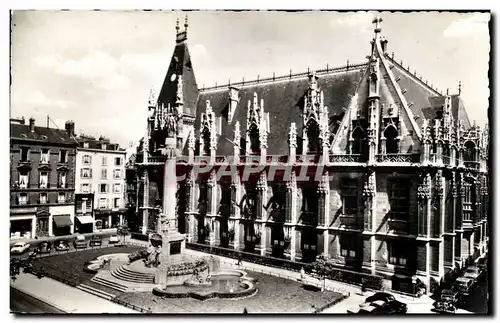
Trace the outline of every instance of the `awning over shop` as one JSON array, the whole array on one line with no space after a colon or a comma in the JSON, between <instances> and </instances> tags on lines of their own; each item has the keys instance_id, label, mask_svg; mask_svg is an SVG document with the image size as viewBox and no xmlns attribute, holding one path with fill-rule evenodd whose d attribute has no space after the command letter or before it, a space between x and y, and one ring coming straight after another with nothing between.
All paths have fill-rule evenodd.
<instances>
[{"instance_id":1,"label":"awning over shop","mask_svg":"<svg viewBox=\"0 0 500 323\"><path fill-rule=\"evenodd\" d=\"M94 220L92 216L84 215L86 216L77 216L77 218L81 224L89 224L94 222Z\"/></svg>"},{"instance_id":2,"label":"awning over shop","mask_svg":"<svg viewBox=\"0 0 500 323\"><path fill-rule=\"evenodd\" d=\"M53 216L54 221L57 227L65 227L73 225L70 215L57 215Z\"/></svg>"}]
</instances>

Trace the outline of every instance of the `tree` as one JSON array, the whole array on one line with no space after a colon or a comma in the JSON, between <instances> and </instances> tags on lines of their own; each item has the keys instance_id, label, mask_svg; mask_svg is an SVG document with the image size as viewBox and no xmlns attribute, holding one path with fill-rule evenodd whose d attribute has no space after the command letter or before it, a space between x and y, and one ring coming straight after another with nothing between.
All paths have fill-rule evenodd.
<instances>
[{"instance_id":1,"label":"tree","mask_svg":"<svg viewBox=\"0 0 500 323\"><path fill-rule=\"evenodd\" d=\"M127 225L125 224L118 227L117 232L118 235L123 237L123 244L125 244L125 240L127 235L129 235L129 229Z\"/></svg>"}]
</instances>

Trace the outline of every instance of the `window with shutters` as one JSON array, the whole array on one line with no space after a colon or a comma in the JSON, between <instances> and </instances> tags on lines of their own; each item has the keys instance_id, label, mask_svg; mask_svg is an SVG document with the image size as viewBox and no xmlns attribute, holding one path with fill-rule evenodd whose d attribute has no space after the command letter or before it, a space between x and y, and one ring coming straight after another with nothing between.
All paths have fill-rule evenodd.
<instances>
[{"instance_id":1,"label":"window with shutters","mask_svg":"<svg viewBox=\"0 0 500 323\"><path fill-rule=\"evenodd\" d=\"M39 188L47 188L48 186L48 172L40 172Z\"/></svg>"},{"instance_id":2,"label":"window with shutters","mask_svg":"<svg viewBox=\"0 0 500 323\"><path fill-rule=\"evenodd\" d=\"M104 166L108 165L107 164L107 156L102 156L102 161L101 165Z\"/></svg>"},{"instance_id":3,"label":"window with shutters","mask_svg":"<svg viewBox=\"0 0 500 323\"><path fill-rule=\"evenodd\" d=\"M84 179L91 179L92 177L92 169L88 168L82 168L81 171L81 178Z\"/></svg>"},{"instance_id":4,"label":"window with shutters","mask_svg":"<svg viewBox=\"0 0 500 323\"><path fill-rule=\"evenodd\" d=\"M64 192L59 192L58 195L58 203L65 203L66 199L66 197Z\"/></svg>"},{"instance_id":5,"label":"window with shutters","mask_svg":"<svg viewBox=\"0 0 500 323\"><path fill-rule=\"evenodd\" d=\"M43 149L42 148L41 153L40 163L44 164L48 164L50 159L49 158L49 149Z\"/></svg>"},{"instance_id":6,"label":"window with shutters","mask_svg":"<svg viewBox=\"0 0 500 323\"><path fill-rule=\"evenodd\" d=\"M100 184L99 187L99 193L108 193L108 185L106 184Z\"/></svg>"},{"instance_id":7,"label":"window with shutters","mask_svg":"<svg viewBox=\"0 0 500 323\"><path fill-rule=\"evenodd\" d=\"M99 199L99 207L100 209L104 209L107 208L107 200L106 198L103 198Z\"/></svg>"},{"instance_id":8,"label":"window with shutters","mask_svg":"<svg viewBox=\"0 0 500 323\"><path fill-rule=\"evenodd\" d=\"M83 155L82 158L82 163L85 165L90 165L92 161L91 155Z\"/></svg>"},{"instance_id":9,"label":"window with shutters","mask_svg":"<svg viewBox=\"0 0 500 323\"><path fill-rule=\"evenodd\" d=\"M114 179L120 179L121 177L121 170L119 169L115 169L114 172Z\"/></svg>"},{"instance_id":10,"label":"window with shutters","mask_svg":"<svg viewBox=\"0 0 500 323\"><path fill-rule=\"evenodd\" d=\"M23 170L19 172L19 187L23 189L27 188L28 186L29 171Z\"/></svg>"},{"instance_id":11,"label":"window with shutters","mask_svg":"<svg viewBox=\"0 0 500 323\"><path fill-rule=\"evenodd\" d=\"M101 169L101 179L106 180L107 178L107 169Z\"/></svg>"},{"instance_id":12,"label":"window with shutters","mask_svg":"<svg viewBox=\"0 0 500 323\"><path fill-rule=\"evenodd\" d=\"M59 174L59 187L62 188L67 188L67 173L65 171L61 171Z\"/></svg>"},{"instance_id":13,"label":"window with shutters","mask_svg":"<svg viewBox=\"0 0 500 323\"><path fill-rule=\"evenodd\" d=\"M26 205L27 203L27 193L20 193L18 196L18 204L21 205Z\"/></svg>"},{"instance_id":14,"label":"window with shutters","mask_svg":"<svg viewBox=\"0 0 500 323\"><path fill-rule=\"evenodd\" d=\"M121 166L122 164L122 158L120 157L115 157L115 166Z\"/></svg>"},{"instance_id":15,"label":"window with shutters","mask_svg":"<svg viewBox=\"0 0 500 323\"><path fill-rule=\"evenodd\" d=\"M120 198L114 198L114 208L119 208L120 206Z\"/></svg>"},{"instance_id":16,"label":"window with shutters","mask_svg":"<svg viewBox=\"0 0 500 323\"><path fill-rule=\"evenodd\" d=\"M46 204L47 202L47 193L40 193L39 199L39 203L42 204Z\"/></svg>"},{"instance_id":17,"label":"window with shutters","mask_svg":"<svg viewBox=\"0 0 500 323\"><path fill-rule=\"evenodd\" d=\"M86 183L85 184L81 184L81 189L82 193L90 193L90 184Z\"/></svg>"},{"instance_id":18,"label":"window with shutters","mask_svg":"<svg viewBox=\"0 0 500 323\"><path fill-rule=\"evenodd\" d=\"M113 186L113 193L120 193L121 185L120 183L115 183Z\"/></svg>"}]
</instances>

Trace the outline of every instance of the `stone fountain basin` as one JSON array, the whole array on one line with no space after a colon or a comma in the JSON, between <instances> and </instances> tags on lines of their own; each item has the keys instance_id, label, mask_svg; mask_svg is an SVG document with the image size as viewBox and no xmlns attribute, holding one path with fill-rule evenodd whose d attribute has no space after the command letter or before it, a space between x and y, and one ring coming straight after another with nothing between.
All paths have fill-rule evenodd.
<instances>
[{"instance_id":1,"label":"stone fountain basin","mask_svg":"<svg viewBox=\"0 0 500 323\"><path fill-rule=\"evenodd\" d=\"M128 262L128 253L114 253L116 254L111 254L103 255L98 257L94 260L90 261L85 267L84 269L88 272L93 273L97 273L98 270L101 269L105 261L110 260L113 262L124 263Z\"/></svg>"},{"instance_id":2,"label":"stone fountain basin","mask_svg":"<svg viewBox=\"0 0 500 323\"><path fill-rule=\"evenodd\" d=\"M193 283L186 281L183 286L170 286L165 289L156 286L153 290L153 294L167 298L192 298L200 300L204 300L216 298L231 299L238 299L253 296L257 291L253 278L249 277L245 271L229 269L222 269L211 274L211 284L199 283ZM223 288L227 285L235 286L237 290L228 290ZM222 282L217 281L219 277L224 278Z\"/></svg>"}]
</instances>

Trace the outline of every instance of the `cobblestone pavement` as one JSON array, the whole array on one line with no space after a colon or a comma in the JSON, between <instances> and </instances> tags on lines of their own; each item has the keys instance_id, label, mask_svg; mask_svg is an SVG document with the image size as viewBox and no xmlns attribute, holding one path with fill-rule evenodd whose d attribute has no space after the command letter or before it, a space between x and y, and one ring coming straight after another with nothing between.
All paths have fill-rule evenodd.
<instances>
[{"instance_id":1,"label":"cobblestone pavement","mask_svg":"<svg viewBox=\"0 0 500 323\"><path fill-rule=\"evenodd\" d=\"M67 313L82 314L94 314L98 313L123 314L137 313L136 311L103 299L67 285L46 277L39 279L30 274L21 273L15 280L10 279L10 286L30 296L41 300L48 304L61 310Z\"/></svg>"}]
</instances>

